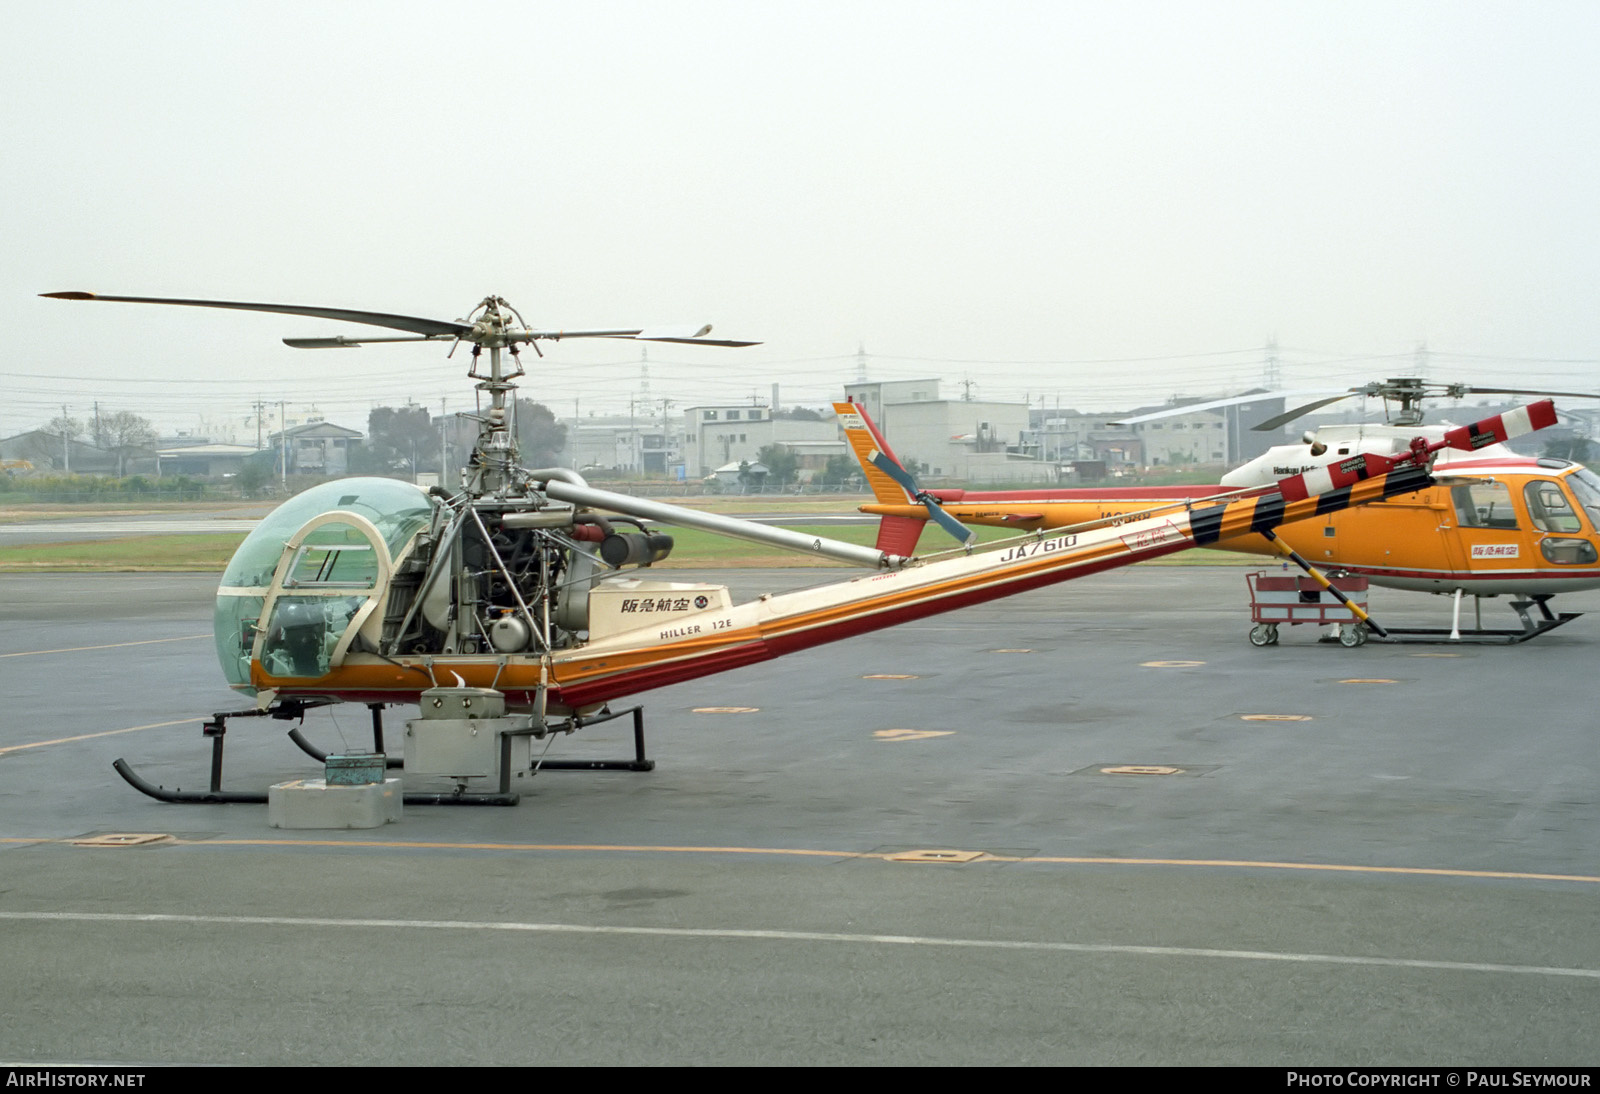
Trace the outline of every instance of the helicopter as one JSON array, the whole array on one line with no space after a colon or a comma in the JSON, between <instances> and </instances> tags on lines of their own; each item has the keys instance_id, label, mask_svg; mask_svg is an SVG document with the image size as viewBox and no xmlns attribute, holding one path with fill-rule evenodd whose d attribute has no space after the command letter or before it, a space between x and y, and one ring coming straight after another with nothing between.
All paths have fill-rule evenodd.
<instances>
[{"instance_id":1,"label":"helicopter","mask_svg":"<svg viewBox=\"0 0 1600 1094\"><path fill-rule=\"evenodd\" d=\"M1384 407L1384 423L1327 424L1305 433L1298 444L1278 445L1223 475L1220 481L1225 486L1259 485L1357 453L1395 454L1404 450L1416 435L1437 439L1445 427L1424 425L1425 401L1432 399L1459 399L1472 395L1502 395L1596 399L1600 394L1467 385L1461 383L1429 381L1419 377L1397 377L1339 390L1315 389L1259 393L1190 404L1118 420L1113 424L1128 426L1199 411L1290 396L1319 395L1315 400L1291 408L1251 426L1253 431L1272 432L1303 416L1349 398L1380 399ZM1447 451L1439 457L1442 464L1462 457L1459 452ZM1498 455L1515 456L1502 450Z\"/></svg>"},{"instance_id":2,"label":"helicopter","mask_svg":"<svg viewBox=\"0 0 1600 1094\"><path fill-rule=\"evenodd\" d=\"M1505 431L1482 432L1466 444L1442 448L1434 465L1434 485L1425 490L1303 522L1280 533L1283 542L1330 573L1364 576L1379 586L1453 595L1452 628L1411 630L1409 635L1524 642L1578 617L1578 613L1553 613L1548 602L1559 593L1600 587L1600 476L1569 460L1519 456L1499 442L1556 423L1554 405L1546 401L1498 415ZM927 502L956 521L1025 529L1092 519L1113 519L1224 490L1257 488L1292 474L1314 479L1331 468L1371 456L1389 458L1466 429L1421 425L1423 398L1481 393L1598 397L1579 393L1480 388L1402 378L1351 389L1289 410L1253 427L1270 430L1324 405L1357 395L1381 396L1400 404L1386 425L1326 426L1297 445L1278 446L1223 476L1217 486L1097 487L1001 492L938 489L923 492L868 469L877 502L862 509L885 517L880 543L901 551L913 550L925 521L938 518ZM1521 626L1514 628L1483 628L1480 601L1508 594ZM855 433L845 428L864 470L871 453L887 446L869 418ZM1124 425L1269 397L1260 393L1170 409L1123 420ZM1268 555L1280 554L1276 544L1256 534L1215 544L1221 549ZM1473 595L1478 625L1463 630L1459 616L1465 596ZM836 412L864 418L860 406L836 403Z\"/></svg>"},{"instance_id":3,"label":"helicopter","mask_svg":"<svg viewBox=\"0 0 1600 1094\"><path fill-rule=\"evenodd\" d=\"M1373 458L1311 490L1302 476L1146 517L1031 535L917 558L596 489L572 469L521 467L513 422L519 346L577 338L632 339L739 348L755 343L707 338L709 327L565 331L532 329L503 298L487 296L466 319L447 321L339 308L72 293L43 294L58 299L198 306L310 316L399 330L401 336L285 338L295 349L349 348L368 342L436 341L469 344L480 405L478 438L455 486L424 488L392 478L346 478L311 487L278 506L242 542L221 577L213 620L217 655L228 685L256 702L251 709L215 713L203 728L212 745L211 789L185 792L152 785L120 758L114 766L138 790L169 802L266 801L266 796L221 789L223 739L232 717L302 718L309 708L340 703L365 704L372 712L374 752L383 753L383 709L416 704L421 716L406 722L405 773L445 777L456 784L449 794L405 794L405 803L515 804L512 781L561 764L533 758L532 742L631 713L636 756L618 761L570 761L570 766L647 770L641 707L612 710L613 701L915 619L1232 537L1423 488L1431 483L1428 463L1446 443ZM844 561L871 571L863 576L735 605L726 586L640 576L674 548L657 523L693 527ZM468 793L473 780L496 778L499 791Z\"/></svg>"}]
</instances>

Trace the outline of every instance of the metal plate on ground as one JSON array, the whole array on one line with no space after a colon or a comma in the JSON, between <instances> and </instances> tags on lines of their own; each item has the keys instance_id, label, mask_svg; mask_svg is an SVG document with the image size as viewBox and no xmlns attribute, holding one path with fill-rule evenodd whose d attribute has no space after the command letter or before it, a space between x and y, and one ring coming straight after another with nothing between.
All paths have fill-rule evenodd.
<instances>
[{"instance_id":1,"label":"metal plate on ground","mask_svg":"<svg viewBox=\"0 0 1600 1094\"><path fill-rule=\"evenodd\" d=\"M157 833L109 833L101 835L76 839L70 841L74 846L95 847L119 847L146 846L173 840L172 835Z\"/></svg>"},{"instance_id":2,"label":"metal plate on ground","mask_svg":"<svg viewBox=\"0 0 1600 1094\"><path fill-rule=\"evenodd\" d=\"M1219 770L1221 765L1161 764L1122 763L1096 764L1074 771L1069 774L1129 778L1147 778L1157 776L1200 776Z\"/></svg>"},{"instance_id":3,"label":"metal plate on ground","mask_svg":"<svg viewBox=\"0 0 1600 1094\"><path fill-rule=\"evenodd\" d=\"M888 861L901 862L936 863L968 863L983 857L987 853L979 851L945 850L926 849L907 851L886 856Z\"/></svg>"}]
</instances>

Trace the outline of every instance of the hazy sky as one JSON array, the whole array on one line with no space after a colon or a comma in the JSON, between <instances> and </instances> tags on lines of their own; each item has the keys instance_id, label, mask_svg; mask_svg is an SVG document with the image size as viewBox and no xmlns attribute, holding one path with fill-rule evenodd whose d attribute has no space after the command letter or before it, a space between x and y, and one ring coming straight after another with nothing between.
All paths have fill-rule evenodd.
<instances>
[{"instance_id":1,"label":"hazy sky","mask_svg":"<svg viewBox=\"0 0 1600 1094\"><path fill-rule=\"evenodd\" d=\"M371 405L470 399L463 361L432 345L317 352L284 348L280 336L354 332L319 320L37 300L35 293L62 289L333 305L457 319L489 292L507 297L534 326L570 327L713 321L719 334L765 341L752 350L650 349L650 395L686 402L765 400L776 380L786 401L822 405L854 377L862 345L871 379L942 376L949 396L969 377L979 397L1110 409L1255 385L1274 338L1286 386L1316 387L1412 373L1422 343L1433 379L1593 389L1600 375L1600 3L1011 3L981 2L339 3L7 2L0 103L3 264L0 436L90 408L133 409L169 429L243 419L253 398L290 401L360 428ZM625 411L641 387L637 343L561 344L532 366L526 392L561 412Z\"/></svg>"}]
</instances>

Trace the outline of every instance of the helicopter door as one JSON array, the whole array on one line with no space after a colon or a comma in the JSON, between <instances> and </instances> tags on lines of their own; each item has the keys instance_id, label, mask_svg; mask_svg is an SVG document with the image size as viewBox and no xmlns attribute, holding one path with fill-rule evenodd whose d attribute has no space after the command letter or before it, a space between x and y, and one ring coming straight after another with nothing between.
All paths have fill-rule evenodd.
<instances>
[{"instance_id":1,"label":"helicopter door","mask_svg":"<svg viewBox=\"0 0 1600 1094\"><path fill-rule=\"evenodd\" d=\"M1534 564L1527 557L1523 521L1514 503L1512 491L1506 482L1493 478L1453 484L1451 490L1460 542L1461 568L1483 576L1501 571L1525 570Z\"/></svg>"},{"instance_id":2,"label":"helicopter door","mask_svg":"<svg viewBox=\"0 0 1600 1094\"><path fill-rule=\"evenodd\" d=\"M381 620L380 606L387 593L393 565L385 539L371 521L349 511L332 511L309 520L286 542L261 614L266 624L259 628L252 658L261 673L275 679L319 679L340 665L365 624L376 615Z\"/></svg>"}]
</instances>

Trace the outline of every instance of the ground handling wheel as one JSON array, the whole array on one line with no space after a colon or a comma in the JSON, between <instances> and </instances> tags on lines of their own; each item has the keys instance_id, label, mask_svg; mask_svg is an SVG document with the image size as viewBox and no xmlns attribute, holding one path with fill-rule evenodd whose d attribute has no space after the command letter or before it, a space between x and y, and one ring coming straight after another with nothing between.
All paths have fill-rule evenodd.
<instances>
[{"instance_id":1,"label":"ground handling wheel","mask_svg":"<svg viewBox=\"0 0 1600 1094\"><path fill-rule=\"evenodd\" d=\"M1339 640L1342 646L1349 648L1354 648L1365 644L1367 637L1367 629L1362 623L1348 623L1340 625Z\"/></svg>"},{"instance_id":2,"label":"ground handling wheel","mask_svg":"<svg viewBox=\"0 0 1600 1094\"><path fill-rule=\"evenodd\" d=\"M1278 629L1276 624L1262 623L1255 626L1249 631L1249 640L1251 644L1260 647L1278 644Z\"/></svg>"}]
</instances>

